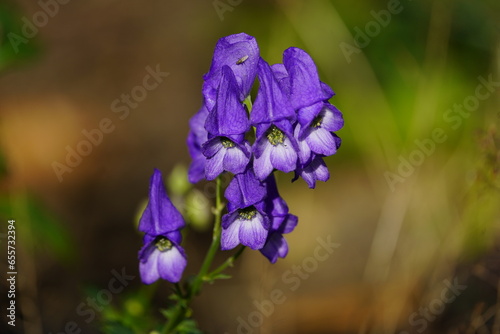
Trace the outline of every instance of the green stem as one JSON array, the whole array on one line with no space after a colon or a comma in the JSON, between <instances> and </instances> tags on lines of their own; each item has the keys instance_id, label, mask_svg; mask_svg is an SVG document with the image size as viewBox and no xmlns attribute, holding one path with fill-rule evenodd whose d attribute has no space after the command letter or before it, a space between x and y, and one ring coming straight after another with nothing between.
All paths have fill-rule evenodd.
<instances>
[{"instance_id":1,"label":"green stem","mask_svg":"<svg viewBox=\"0 0 500 334\"><path fill-rule=\"evenodd\" d=\"M243 252L246 248L245 246L241 246L235 254L230 257L222 264L210 273L208 276L213 278L215 276L221 273L226 269L229 267L232 267L234 263Z\"/></svg>"},{"instance_id":2,"label":"green stem","mask_svg":"<svg viewBox=\"0 0 500 334\"><path fill-rule=\"evenodd\" d=\"M221 236L221 223L222 213L224 206L222 203L222 189L220 177L216 178L216 199L214 211L215 221L213 231L212 242L203 262L199 272L195 277L190 287L185 296L178 296L181 297L176 306L173 314L161 332L163 334L173 333L178 324L185 318L189 303L199 292L215 257L217 250L219 249Z\"/></svg>"},{"instance_id":3,"label":"green stem","mask_svg":"<svg viewBox=\"0 0 500 334\"><path fill-rule=\"evenodd\" d=\"M216 253L220 246L221 232L221 223L222 211L225 207L222 205L221 194L222 193L221 186L221 181L219 176L216 180L216 201L214 210L215 220L213 231L212 242L203 262L199 272L194 281L192 285L191 293L188 298L192 299L199 291L214 259Z\"/></svg>"}]
</instances>

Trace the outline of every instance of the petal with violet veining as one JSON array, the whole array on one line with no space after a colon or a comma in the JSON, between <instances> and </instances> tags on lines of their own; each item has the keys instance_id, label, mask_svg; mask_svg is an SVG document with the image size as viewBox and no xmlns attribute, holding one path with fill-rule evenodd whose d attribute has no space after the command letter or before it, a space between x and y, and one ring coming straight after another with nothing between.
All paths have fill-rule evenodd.
<instances>
[{"instance_id":1,"label":"petal with violet veining","mask_svg":"<svg viewBox=\"0 0 500 334\"><path fill-rule=\"evenodd\" d=\"M213 180L219 175L223 172L224 168L223 167L223 163L226 152L226 148L222 148L221 150L217 152L214 156L208 159L207 160L205 166L205 175L207 180Z\"/></svg>"},{"instance_id":2,"label":"petal with violet veining","mask_svg":"<svg viewBox=\"0 0 500 334\"><path fill-rule=\"evenodd\" d=\"M157 258L158 266L158 271L161 278L166 280L172 283L176 283L180 281L184 270L186 266L187 262L186 258L180 246L173 245L170 249L162 252L158 251L160 253Z\"/></svg>"},{"instance_id":3,"label":"petal with violet veining","mask_svg":"<svg viewBox=\"0 0 500 334\"><path fill-rule=\"evenodd\" d=\"M158 271L158 257L160 252L156 248L149 256L145 261L140 261L139 268L141 279L144 284L152 284L161 277Z\"/></svg>"},{"instance_id":4,"label":"petal with violet veining","mask_svg":"<svg viewBox=\"0 0 500 334\"><path fill-rule=\"evenodd\" d=\"M284 172L289 172L295 170L298 156L289 139L287 137L282 144L279 144L273 147L272 153L270 157L270 160L273 167Z\"/></svg>"},{"instance_id":5,"label":"petal with violet veining","mask_svg":"<svg viewBox=\"0 0 500 334\"><path fill-rule=\"evenodd\" d=\"M335 140L332 134L328 131L320 127L311 130L305 140L312 151L316 153L321 155L328 156L335 154L337 150Z\"/></svg>"},{"instance_id":6,"label":"petal with violet veining","mask_svg":"<svg viewBox=\"0 0 500 334\"><path fill-rule=\"evenodd\" d=\"M239 232L239 236L240 242L244 245L249 247L254 250L261 249L264 245L269 231L264 228L264 218L258 211L255 216L250 220L242 220Z\"/></svg>"},{"instance_id":7,"label":"petal with violet veining","mask_svg":"<svg viewBox=\"0 0 500 334\"><path fill-rule=\"evenodd\" d=\"M235 248L240 242L239 233L240 228L242 221L238 219L238 211L232 214L226 214L226 221L229 221L224 225L228 225L225 227L223 227L221 234L221 250L227 250Z\"/></svg>"},{"instance_id":8,"label":"petal with violet veining","mask_svg":"<svg viewBox=\"0 0 500 334\"><path fill-rule=\"evenodd\" d=\"M235 147L228 148L224 158L223 164L224 170L228 171L234 174L236 174L244 172L248 164L250 159L238 146L233 146Z\"/></svg>"},{"instance_id":9,"label":"petal with violet veining","mask_svg":"<svg viewBox=\"0 0 500 334\"><path fill-rule=\"evenodd\" d=\"M271 162L271 155L273 150L273 146L266 140L264 141L262 153L259 157L255 156L253 165L254 167L255 174L259 180L264 180L267 176L271 174L274 168Z\"/></svg>"}]
</instances>

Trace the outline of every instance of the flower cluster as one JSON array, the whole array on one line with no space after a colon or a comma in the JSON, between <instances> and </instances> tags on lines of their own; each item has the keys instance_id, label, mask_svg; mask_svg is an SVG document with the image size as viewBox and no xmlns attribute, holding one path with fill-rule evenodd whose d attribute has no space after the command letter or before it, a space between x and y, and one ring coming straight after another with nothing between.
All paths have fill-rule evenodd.
<instances>
[{"instance_id":1,"label":"flower cluster","mask_svg":"<svg viewBox=\"0 0 500 334\"><path fill-rule=\"evenodd\" d=\"M297 223L297 217L288 213L288 207L278 193L273 171L295 172L294 180L302 176L310 188L314 188L317 181L326 181L330 176L322 157L335 154L342 141L334 132L342 128L343 120L341 112L327 101L335 94L327 84L320 81L315 64L309 55L299 48L291 47L284 51L282 64L270 65L261 57L255 37L242 33L221 38L217 43L209 71L204 75L203 94L204 102L200 110L190 119L190 130L187 142L192 161L189 171L189 179L193 184L203 179L212 180L225 171L235 174L224 195L228 201L228 213L223 217L221 246L223 250L233 248L241 244L260 251L273 263L280 257L286 256L288 247L283 235L292 231ZM259 83L257 95L250 111L251 100L250 93L257 78Z\"/></svg>"},{"instance_id":2,"label":"flower cluster","mask_svg":"<svg viewBox=\"0 0 500 334\"><path fill-rule=\"evenodd\" d=\"M223 172L235 174L224 194L227 201L227 213L221 218L220 246L222 250L232 249L240 244L259 251L272 263L288 254L288 245L283 235L292 232L299 219L291 213L278 191L274 174L275 170L295 173L293 180L302 177L310 188L314 188L317 181L326 181L330 176L322 157L335 154L342 141L334 132L343 127L342 113L328 101L334 94L333 90L320 80L314 62L306 52L293 46L284 51L282 64L269 65L261 56L254 37L242 33L221 38L217 43L209 71L204 75L202 108L190 119L190 130L187 140L188 147L192 160L188 175L190 182L196 183L203 179L214 180ZM143 247L139 252L141 280L148 285L161 278L173 282L179 282L187 263L184 251L180 245L182 237L180 230L185 226L185 222L168 197L159 171L155 170L151 179L149 201L139 223L139 230L145 233ZM253 105L250 93L257 79L259 86Z\"/></svg>"}]
</instances>

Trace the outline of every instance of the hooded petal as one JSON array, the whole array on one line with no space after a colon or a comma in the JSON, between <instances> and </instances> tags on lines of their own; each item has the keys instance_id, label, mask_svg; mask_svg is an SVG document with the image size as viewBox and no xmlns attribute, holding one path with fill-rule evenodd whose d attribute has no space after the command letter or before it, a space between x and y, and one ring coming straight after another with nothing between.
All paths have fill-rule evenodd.
<instances>
[{"instance_id":1,"label":"hooded petal","mask_svg":"<svg viewBox=\"0 0 500 334\"><path fill-rule=\"evenodd\" d=\"M236 77L238 85L238 94L240 101L243 101L250 91L256 76L258 63L260 56L259 49L255 38L244 33L240 33L221 38L216 44L210 69L208 73L204 75L205 82L203 86L203 92L207 106L210 110L215 104L217 87L220 80L221 71L224 66L229 66L234 73Z\"/></svg>"},{"instance_id":2,"label":"hooded petal","mask_svg":"<svg viewBox=\"0 0 500 334\"><path fill-rule=\"evenodd\" d=\"M266 195L266 188L264 184L257 179L252 168L247 168L245 172L237 175L232 179L225 192L226 199L232 204L232 208L236 208L241 209L255 204L263 200Z\"/></svg>"},{"instance_id":3,"label":"hooded petal","mask_svg":"<svg viewBox=\"0 0 500 334\"><path fill-rule=\"evenodd\" d=\"M179 229L185 226L184 219L177 209L175 208L167 195L165 187L163 183L161 172L157 169L155 169L150 181L149 201L139 223L138 230L154 236L168 233Z\"/></svg>"},{"instance_id":4,"label":"hooded petal","mask_svg":"<svg viewBox=\"0 0 500 334\"><path fill-rule=\"evenodd\" d=\"M249 130L250 126L246 111L241 102L238 95L238 88L234 74L229 66L223 66L222 70L222 74L217 92L216 102L214 107L208 114L205 124L205 129L214 136L227 136L243 134Z\"/></svg>"},{"instance_id":5,"label":"hooded petal","mask_svg":"<svg viewBox=\"0 0 500 334\"><path fill-rule=\"evenodd\" d=\"M290 96L292 104L296 110L321 101L327 100L333 96L333 91L325 91L320 82L316 66L313 60L305 51L295 47L291 47L284 51L283 56L283 63L289 75L290 85Z\"/></svg>"},{"instance_id":6,"label":"hooded petal","mask_svg":"<svg viewBox=\"0 0 500 334\"><path fill-rule=\"evenodd\" d=\"M281 88L269 64L261 58L259 62L258 71L259 80L260 84L257 96L250 115L251 122L255 125L262 123L272 123L280 121L284 119L294 120L296 116L294 111L285 92Z\"/></svg>"}]
</instances>

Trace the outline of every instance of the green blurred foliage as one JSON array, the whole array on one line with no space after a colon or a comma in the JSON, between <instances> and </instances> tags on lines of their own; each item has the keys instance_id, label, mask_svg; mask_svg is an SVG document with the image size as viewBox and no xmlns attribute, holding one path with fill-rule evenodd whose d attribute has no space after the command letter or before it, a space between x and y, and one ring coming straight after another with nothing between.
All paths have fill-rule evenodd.
<instances>
[{"instance_id":1,"label":"green blurred foliage","mask_svg":"<svg viewBox=\"0 0 500 334\"><path fill-rule=\"evenodd\" d=\"M30 59L38 55L40 50L40 47L36 40L36 37L32 39L28 39L24 37L22 30L23 23L20 19L22 16L18 10L9 2L4 1L0 3L0 72L14 65L20 65L25 60ZM21 40L24 42L19 42Z\"/></svg>"}]
</instances>

